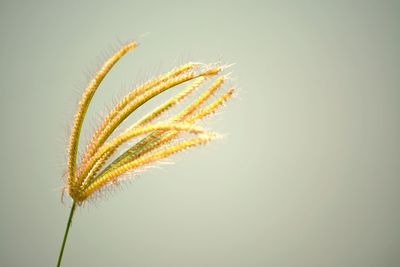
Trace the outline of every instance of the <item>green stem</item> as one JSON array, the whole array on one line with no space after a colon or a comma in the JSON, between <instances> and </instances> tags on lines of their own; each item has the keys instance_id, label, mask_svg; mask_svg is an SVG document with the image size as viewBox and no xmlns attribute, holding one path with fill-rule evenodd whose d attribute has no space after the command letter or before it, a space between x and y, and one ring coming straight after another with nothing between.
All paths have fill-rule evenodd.
<instances>
[{"instance_id":1,"label":"green stem","mask_svg":"<svg viewBox=\"0 0 400 267\"><path fill-rule=\"evenodd\" d=\"M71 225L73 215L76 207L76 203L74 201L73 204L71 208L69 216L67 225L64 236L60 252L58 260L57 267L60 267L63 254L65 245L66 243L67 238L69 231L69 229Z\"/></svg>"}]
</instances>

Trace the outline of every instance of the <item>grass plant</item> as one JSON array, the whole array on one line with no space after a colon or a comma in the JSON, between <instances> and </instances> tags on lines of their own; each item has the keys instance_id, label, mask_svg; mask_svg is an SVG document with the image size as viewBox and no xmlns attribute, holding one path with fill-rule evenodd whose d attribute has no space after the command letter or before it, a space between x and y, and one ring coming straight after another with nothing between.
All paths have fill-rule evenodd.
<instances>
[{"instance_id":1,"label":"grass plant","mask_svg":"<svg viewBox=\"0 0 400 267\"><path fill-rule=\"evenodd\" d=\"M218 95L228 76L222 74L226 67L219 64L186 63L135 87L115 105L98 126L86 147L78 161L78 151L82 128L88 109L95 93L104 78L113 67L126 53L137 48L137 42L130 42L124 45L107 60L86 87L79 102L72 126L68 149L68 169L64 190L72 199L72 205L59 256L57 266L60 266L68 234L76 208L95 196L100 194L106 188L112 187L122 181L124 174L140 169L184 150L205 144L219 136L215 133L208 131L196 124L212 114L233 96L234 88L229 88ZM158 95L180 85L185 86L182 90L125 129L116 129L136 110ZM204 90L197 97L184 106L180 111L170 114L170 110L188 98L197 90ZM137 138L142 138L133 145L129 143ZM128 147L121 151L124 145Z\"/></svg>"}]
</instances>

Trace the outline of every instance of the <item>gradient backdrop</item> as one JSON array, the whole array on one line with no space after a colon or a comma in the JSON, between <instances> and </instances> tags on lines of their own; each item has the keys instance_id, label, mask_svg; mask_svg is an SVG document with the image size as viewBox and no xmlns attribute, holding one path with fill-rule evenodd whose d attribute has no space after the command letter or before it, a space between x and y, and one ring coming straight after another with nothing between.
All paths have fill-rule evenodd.
<instances>
[{"instance_id":1,"label":"gradient backdrop","mask_svg":"<svg viewBox=\"0 0 400 267\"><path fill-rule=\"evenodd\" d=\"M400 104L400 1L394 1L58 1L0 1L0 114L1 118L0 145L0 266L55 266L71 202L60 203L68 129L81 91L86 85L88 74L93 73L119 41L140 40L140 47L122 59L105 80L94 100L87 126L94 125L103 107L141 81L180 63L189 61L237 63L232 69L235 84L239 87L239 96L208 125L227 137L223 140L174 157L176 164L151 170L108 197L79 209L74 220L64 256L63 266L275 266L336 266L345 267L400 266Z\"/></svg>"}]
</instances>

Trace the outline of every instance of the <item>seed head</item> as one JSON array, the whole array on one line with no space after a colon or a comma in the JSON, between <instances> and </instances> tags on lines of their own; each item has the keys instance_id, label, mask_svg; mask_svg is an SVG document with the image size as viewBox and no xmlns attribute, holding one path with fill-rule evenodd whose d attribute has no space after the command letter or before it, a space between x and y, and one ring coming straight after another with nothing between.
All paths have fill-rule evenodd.
<instances>
[{"instance_id":1,"label":"seed head","mask_svg":"<svg viewBox=\"0 0 400 267\"><path fill-rule=\"evenodd\" d=\"M82 95L73 122L68 150L68 174L65 189L76 204L80 204L107 186L115 184L125 174L153 163L189 148L205 144L214 139L218 135L195 125L198 121L207 117L212 114L233 96L234 89L230 88L217 97L210 103L206 104L208 100L220 90L226 80L222 74L224 67L217 64L208 65L190 62L175 68L138 86L132 90L105 116L88 143L79 163L77 161L78 149L82 126L88 109L94 94L104 78L118 60L131 50L138 46L134 41L124 45L105 62L102 67L89 83ZM164 92L181 84L186 86L183 90L160 105L118 134L115 134L116 129L136 110L151 99ZM212 80L210 85L196 98L189 103L183 110L160 121L161 116L184 100L196 90L207 84L208 80ZM117 156L118 148L141 135L142 139ZM181 138L185 132L191 137ZM112 162L108 163L111 157L116 157ZM115 137L110 137L114 133Z\"/></svg>"}]
</instances>

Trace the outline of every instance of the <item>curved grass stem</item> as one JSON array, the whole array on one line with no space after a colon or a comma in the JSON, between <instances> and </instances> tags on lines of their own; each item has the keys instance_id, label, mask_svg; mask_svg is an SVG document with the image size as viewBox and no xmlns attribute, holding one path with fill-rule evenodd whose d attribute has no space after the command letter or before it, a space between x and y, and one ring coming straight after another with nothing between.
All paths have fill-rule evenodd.
<instances>
[{"instance_id":1,"label":"curved grass stem","mask_svg":"<svg viewBox=\"0 0 400 267\"><path fill-rule=\"evenodd\" d=\"M72 218L76 207L76 203L74 201L73 204L71 208L68 220L67 226L65 231L63 240L59 256L57 264L57 267L60 267L63 254L65 246L69 231L72 222Z\"/></svg>"}]
</instances>

